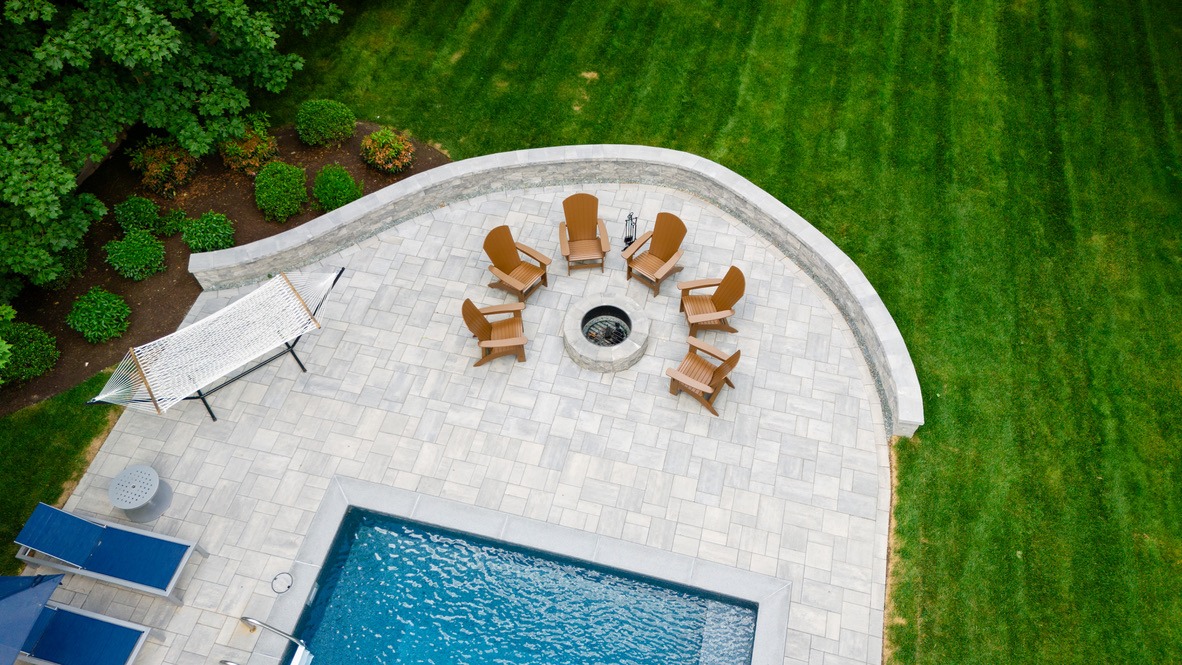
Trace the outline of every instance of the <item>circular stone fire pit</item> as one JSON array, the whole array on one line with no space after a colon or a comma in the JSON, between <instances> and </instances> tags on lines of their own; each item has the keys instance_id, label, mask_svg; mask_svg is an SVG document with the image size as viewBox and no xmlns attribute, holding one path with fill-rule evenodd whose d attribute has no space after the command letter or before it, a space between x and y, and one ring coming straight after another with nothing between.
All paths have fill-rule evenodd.
<instances>
[{"instance_id":1,"label":"circular stone fire pit","mask_svg":"<svg viewBox=\"0 0 1182 665\"><path fill-rule=\"evenodd\" d=\"M581 367L602 372L613 372L622 370L635 364L642 357L648 342L649 320L644 314L639 304L629 298L621 296L596 296L576 303L567 313L563 321L563 337L567 354Z\"/></svg>"}]
</instances>

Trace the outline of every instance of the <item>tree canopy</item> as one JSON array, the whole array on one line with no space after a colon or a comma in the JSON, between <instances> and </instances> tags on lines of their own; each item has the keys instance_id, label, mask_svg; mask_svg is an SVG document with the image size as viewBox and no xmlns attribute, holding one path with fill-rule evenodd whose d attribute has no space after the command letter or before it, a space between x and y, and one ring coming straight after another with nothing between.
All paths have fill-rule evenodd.
<instances>
[{"instance_id":1,"label":"tree canopy","mask_svg":"<svg viewBox=\"0 0 1182 665\"><path fill-rule=\"evenodd\" d=\"M208 153L222 140L242 135L251 89L280 92L303 63L297 55L280 53L276 45L282 32L298 31L306 35L325 21L336 22L341 11L328 0L273 0L265 3L240 0L78 0L70 3L45 0L4 0L0 24L0 276L20 275L35 284L49 283L62 272L61 253L78 245L92 222L106 214L103 205L91 195L76 195L76 178L88 159L101 159L122 130L139 122L173 136L182 147L198 156Z\"/></svg>"}]
</instances>

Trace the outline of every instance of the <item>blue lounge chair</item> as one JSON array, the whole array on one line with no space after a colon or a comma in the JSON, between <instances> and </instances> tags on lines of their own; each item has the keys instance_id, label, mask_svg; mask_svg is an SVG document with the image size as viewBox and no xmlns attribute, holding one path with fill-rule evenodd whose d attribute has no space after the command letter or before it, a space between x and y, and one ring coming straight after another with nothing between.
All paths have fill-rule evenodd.
<instances>
[{"instance_id":1,"label":"blue lounge chair","mask_svg":"<svg viewBox=\"0 0 1182 665\"><path fill-rule=\"evenodd\" d=\"M20 659L38 665L126 665L133 662L151 629L145 626L112 618L71 607L49 604L43 609L23 647Z\"/></svg>"},{"instance_id":2,"label":"blue lounge chair","mask_svg":"<svg viewBox=\"0 0 1182 665\"><path fill-rule=\"evenodd\" d=\"M179 605L182 599L175 587L184 567L194 551L206 557L208 553L195 543L124 526L81 518L44 504L39 504L16 539L19 549L16 557L24 561L107 582L149 594L165 597Z\"/></svg>"}]
</instances>

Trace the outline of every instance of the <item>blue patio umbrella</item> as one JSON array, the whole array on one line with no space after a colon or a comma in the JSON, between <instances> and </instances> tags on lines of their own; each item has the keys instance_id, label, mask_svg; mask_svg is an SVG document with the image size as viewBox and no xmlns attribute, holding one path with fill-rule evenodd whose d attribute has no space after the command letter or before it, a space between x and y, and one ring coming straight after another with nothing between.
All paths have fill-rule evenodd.
<instances>
[{"instance_id":1,"label":"blue patio umbrella","mask_svg":"<svg viewBox=\"0 0 1182 665\"><path fill-rule=\"evenodd\" d=\"M64 576L60 575L40 576L0 577L0 665L12 665L15 661L50 597Z\"/></svg>"}]
</instances>

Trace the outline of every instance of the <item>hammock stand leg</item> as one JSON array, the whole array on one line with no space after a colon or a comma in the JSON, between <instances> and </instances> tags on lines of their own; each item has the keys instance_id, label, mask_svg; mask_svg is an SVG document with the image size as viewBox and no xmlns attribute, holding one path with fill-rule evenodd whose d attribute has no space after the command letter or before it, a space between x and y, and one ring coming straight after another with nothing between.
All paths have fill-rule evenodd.
<instances>
[{"instance_id":1,"label":"hammock stand leg","mask_svg":"<svg viewBox=\"0 0 1182 665\"><path fill-rule=\"evenodd\" d=\"M197 390L196 394L185 397L184 400L200 399L204 405L212 420L216 422L217 418L206 398L227 386L263 367L286 354L290 354L295 360L302 372L307 373L306 368L295 352L295 346L301 338L298 337L290 343L284 342L284 349L276 353L206 391Z\"/></svg>"},{"instance_id":2,"label":"hammock stand leg","mask_svg":"<svg viewBox=\"0 0 1182 665\"><path fill-rule=\"evenodd\" d=\"M210 416L213 421L216 422L217 418L212 409L208 401L206 400L205 395L202 390L197 390L196 395L202 402Z\"/></svg>"}]
</instances>

